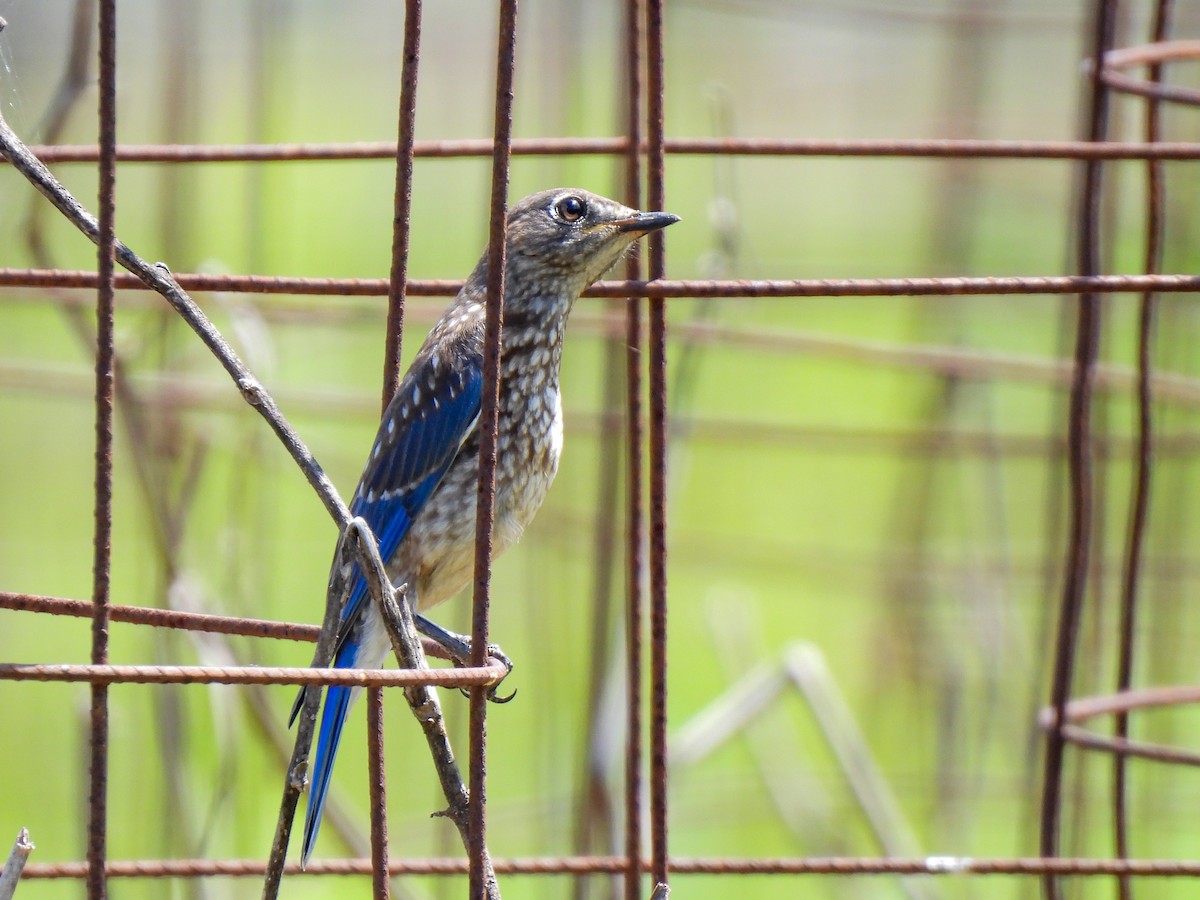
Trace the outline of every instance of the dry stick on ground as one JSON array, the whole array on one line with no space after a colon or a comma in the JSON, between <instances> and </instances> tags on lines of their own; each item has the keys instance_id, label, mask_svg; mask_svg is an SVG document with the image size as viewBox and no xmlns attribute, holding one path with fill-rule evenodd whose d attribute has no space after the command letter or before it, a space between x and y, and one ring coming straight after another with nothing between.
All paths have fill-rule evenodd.
<instances>
[{"instance_id":1,"label":"dry stick on ground","mask_svg":"<svg viewBox=\"0 0 1200 900\"><path fill-rule=\"evenodd\" d=\"M345 569L351 559L344 537L352 528L355 535L370 532L363 522L355 523L333 485L295 430L290 426L265 388L260 384L188 294L181 289L165 265L149 265L119 240L114 248L117 261L149 287L164 297L205 343L236 383L245 400L260 413L292 456L336 523L342 528L343 539L339 543L339 563L334 570L322 633L312 666L325 668L330 662L341 606L349 589ZM99 237L97 221L26 147L0 114L0 153L38 189L61 213L95 243ZM312 691L306 699L285 791L285 803L292 798L286 831L290 833L290 821L300 789L295 782L302 762L305 768L320 693ZM393 642L421 651L410 615L389 618L383 599L378 599ZM440 777L454 762L442 728L440 735L426 727ZM384 572L374 539L355 541L363 572ZM278 854L280 875L283 856L278 832L271 862L274 866ZM462 798L449 791L447 799L453 812ZM420 716L425 708L413 706L424 728L427 721ZM269 891L270 874L263 896L275 896ZM391 632L399 624L403 638ZM282 836L282 850L286 851L287 833ZM505 667L497 666L497 681ZM373 596L382 597L381 591L372 590Z\"/></svg>"}]
</instances>

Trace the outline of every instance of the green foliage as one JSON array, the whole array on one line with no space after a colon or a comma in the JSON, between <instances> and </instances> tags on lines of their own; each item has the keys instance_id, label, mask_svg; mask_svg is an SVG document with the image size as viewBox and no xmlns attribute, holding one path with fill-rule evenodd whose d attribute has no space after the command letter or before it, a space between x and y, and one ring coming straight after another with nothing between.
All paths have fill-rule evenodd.
<instances>
[{"instance_id":1,"label":"green foliage","mask_svg":"<svg viewBox=\"0 0 1200 900\"><path fill-rule=\"evenodd\" d=\"M1065 391L1054 366L1071 352L1071 299L1016 297L669 301L673 439L670 464L670 715L676 733L754 666L776 666L799 641L819 649L922 854L972 856L1035 855L1040 763L1034 717L1046 698L1063 550ZM1072 138L1081 26L1075 5L1049 5L1050 26L988 30L975 106L951 110L953 15L902 22L849 5L743 4L681 4L667 17L668 133L707 136L723 120L736 135ZM336 532L302 478L212 360L153 297L129 291L119 298L117 339L150 430L141 446L118 425L113 601L317 623ZM671 277L822 278L1058 273L1070 270L1072 166L1062 161L670 157L667 206L685 220L668 234ZM603 301L582 300L566 353L567 449L557 485L536 523L495 569L493 634L515 661L516 702L490 711L490 838L496 856L569 854L586 732L598 494L603 464L604 345L595 326ZM186 142L391 140L398 78L399 4L357 4L340 17L312 1L280 7L257 69L239 3L198 4L190 14L187 98L163 98L162 4L122 2L122 142L162 141L171 100L187 101ZM384 278L390 261L393 165L378 161L184 166L120 166L118 233L145 257L185 270ZM113 688L110 856L263 858L273 829L283 772L235 687ZM92 426L90 356L50 292L0 292L0 589L85 598L91 594ZM672 851L682 856L875 855L882 851L806 703L785 693L739 738L671 775ZM384 310L379 298L197 297L275 395L345 495L351 493L377 420ZM1 828L30 827L38 863L82 858L87 688L0 682ZM618 22L609 4L523 3L516 132L520 136L619 132ZM1138 684L1189 682L1197 635L1183 604L1195 587L1195 387L1155 406L1161 438L1177 440L1158 457L1139 629ZM493 40L489 5L427 4L418 122L420 138L475 137L489 133ZM1097 591L1085 617L1076 694L1111 690L1134 415L1127 379L1096 400L1097 427L1114 442L1102 465ZM417 161L410 277L462 278L483 248L490 163L474 159ZM456 854L423 747L400 697L388 697L389 818L395 855ZM1133 853L1162 859L1194 856L1197 783L1187 771L1132 764ZM213 663L232 650L244 663L306 665L308 645L240 639L222 642L114 625L113 662ZM38 109L62 65L67 2L0 4L26 108ZM1070 752L1065 850L1110 857L1109 761ZM74 663L88 659L88 622L0 611L0 660ZM616 193L621 166L608 158L514 159L512 196L560 182ZM896 879L753 877L734 889L753 897L902 897ZM1120 270L1140 267L1140 168L1121 163L1108 239ZM1155 355L1171 372L1194 372L1197 320L1186 297L1163 299ZM40 198L1 170L0 266L32 266L21 218ZM334 787L358 827L367 827L363 714L353 714ZM1198 259L1183 222L1197 194L1192 170L1173 181L1167 269L1194 272ZM176 552L165 560L147 496L180 497L194 460L197 481ZM1127 370L1134 362L1135 298L1106 300L1105 363ZM177 883L121 881L120 897L257 896L252 881L217 880L205 895ZM1033 897L1030 880L932 880L928 897ZM1195 747L1195 717L1168 712L1134 720L1138 738ZM91 267L91 247L46 216L54 265ZM291 879L288 897L363 896L362 879ZM404 346L409 357L444 301L412 298ZM562 896L567 878L503 880L512 897ZM681 875L675 897L726 897L731 881ZM793 833L774 802L806 778L820 788L789 811L806 826ZM1138 898L1190 897L1190 884L1161 879L1139 884ZM91 206L96 178L86 166L60 167L63 178ZM411 897L457 896L457 882L412 878ZM455 745L465 754L465 700L445 694ZM466 630L468 602L458 598L436 614L449 627ZM265 690L276 727L286 722L292 690ZM60 882L22 883L21 898L62 896ZM85 101L72 120L68 140L91 140ZM1112 896L1106 881L1072 884L1073 896ZM691 327L727 330L725 340L691 341ZM327 825L318 856L346 852ZM1194 124L1169 118L1182 139Z\"/></svg>"}]
</instances>

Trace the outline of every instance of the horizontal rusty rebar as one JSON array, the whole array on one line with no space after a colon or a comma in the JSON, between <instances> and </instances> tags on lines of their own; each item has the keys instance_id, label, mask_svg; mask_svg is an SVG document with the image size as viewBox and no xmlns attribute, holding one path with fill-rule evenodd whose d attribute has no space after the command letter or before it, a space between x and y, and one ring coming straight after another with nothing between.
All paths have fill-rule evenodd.
<instances>
[{"instance_id":1,"label":"horizontal rusty rebar","mask_svg":"<svg viewBox=\"0 0 1200 900\"><path fill-rule=\"evenodd\" d=\"M115 622L251 637L316 642L320 632L320 626L232 616L198 613L158 608L123 605L112 605L110 619ZM89 618L91 614L91 602L58 597L0 591L0 608L47 614ZM426 656L446 660L450 659L449 651L430 638L420 638Z\"/></svg>"},{"instance_id":2,"label":"horizontal rusty rebar","mask_svg":"<svg viewBox=\"0 0 1200 900\"><path fill-rule=\"evenodd\" d=\"M167 609L121 605L112 605L110 617L113 622L118 622L251 637L271 638L310 642L316 642L320 630L319 626L313 625L189 612ZM91 602L83 600L0 591L0 608L65 616L86 617L91 615Z\"/></svg>"},{"instance_id":3,"label":"horizontal rusty rebar","mask_svg":"<svg viewBox=\"0 0 1200 900\"><path fill-rule=\"evenodd\" d=\"M1067 742L1090 750L1104 752L1125 758L1133 757L1167 764L1200 767L1200 752L1164 745L1135 740L1117 735L1107 735L1091 731L1076 725L1065 725L1061 730L1062 738Z\"/></svg>"},{"instance_id":4,"label":"horizontal rusty rebar","mask_svg":"<svg viewBox=\"0 0 1200 900\"><path fill-rule=\"evenodd\" d=\"M1146 709L1200 704L1200 685L1171 685L1119 691L1109 694L1072 699L1064 708L1065 723L1060 732L1065 740L1088 749L1178 765L1200 766L1200 752L1193 750L1133 740L1121 735L1100 734L1089 730L1078 724L1100 716L1124 714ZM1054 707L1042 709L1038 718L1039 727L1047 731L1053 728L1056 717Z\"/></svg>"},{"instance_id":5,"label":"horizontal rusty rebar","mask_svg":"<svg viewBox=\"0 0 1200 900\"><path fill-rule=\"evenodd\" d=\"M1123 160L1169 159L1187 160L1200 158L1200 142L1117 142L923 139L809 139L716 137L712 138L667 138L664 148L669 155L734 155L749 156L1025 159L1068 160L1092 159ZM364 160L395 160L395 142L343 142L219 145L123 145L116 148L118 161L150 163ZM586 137L582 138L542 138L513 140L512 153L517 156L618 155L628 152L628 141L622 137ZM491 139L460 139L415 141L414 155L419 158L491 157ZM95 145L42 145L29 148L45 163L94 163L99 155Z\"/></svg>"},{"instance_id":6,"label":"horizontal rusty rebar","mask_svg":"<svg viewBox=\"0 0 1200 900\"><path fill-rule=\"evenodd\" d=\"M1158 78L1140 79L1126 75L1117 70L1137 66L1153 65L1169 61L1193 60L1200 57L1200 40L1166 40L1108 51L1105 55L1101 78L1107 86L1116 90L1159 100L1194 106L1200 105L1200 91L1191 88L1163 83Z\"/></svg>"},{"instance_id":7,"label":"horizontal rusty rebar","mask_svg":"<svg viewBox=\"0 0 1200 900\"><path fill-rule=\"evenodd\" d=\"M989 858L935 855L919 858L865 857L777 857L755 858L708 857L671 857L670 870L676 874L735 875L1005 875L1033 876L1048 873L1077 876L1200 877L1200 860L1071 858ZM107 876L123 878L234 877L260 877L266 864L256 860L224 859L109 861ZM545 874L622 873L627 862L624 856L567 856L547 857L498 858L493 861L497 874ZM466 858L410 858L389 860L390 875L461 875L467 871ZM297 863L289 863L285 870L288 875L371 875L371 859L312 860L302 873ZM24 877L30 879L82 878L87 869L84 863L38 863L26 866ZM642 860L642 870L649 872L649 860Z\"/></svg>"},{"instance_id":8,"label":"horizontal rusty rebar","mask_svg":"<svg viewBox=\"0 0 1200 900\"><path fill-rule=\"evenodd\" d=\"M1137 292L1200 292L1200 275L1170 274L934 277L855 279L733 280L657 280L652 282L620 280L598 282L583 294L590 297L734 298L757 297L762 298L1002 295ZM177 274L172 276L184 290L358 296L387 296L387 279L286 277L249 275ZM95 289L97 273L81 270L0 268L0 286L78 288ZM407 294L415 296L454 296L464 283L459 280L409 280ZM118 289L150 290L133 275L117 274Z\"/></svg>"},{"instance_id":9,"label":"horizontal rusty rebar","mask_svg":"<svg viewBox=\"0 0 1200 900\"><path fill-rule=\"evenodd\" d=\"M388 279L322 278L247 275L193 274L172 274L177 283L186 291L209 291L255 293L280 293L310 295L367 296L387 296ZM94 289L97 281L96 273L88 270L22 269L0 269L0 285L21 287ZM410 295L433 296L453 296L462 287L462 281L440 280L410 280L405 291ZM116 276L116 287L125 290L149 290L135 275L119 272Z\"/></svg>"},{"instance_id":10,"label":"horizontal rusty rebar","mask_svg":"<svg viewBox=\"0 0 1200 900\"><path fill-rule=\"evenodd\" d=\"M1170 61L1194 60L1200 57L1200 40L1190 39L1162 40L1110 50L1103 55L1105 68L1120 69Z\"/></svg>"},{"instance_id":11,"label":"horizontal rusty rebar","mask_svg":"<svg viewBox=\"0 0 1200 900\"><path fill-rule=\"evenodd\" d=\"M425 686L466 687L498 683L508 672L508 668L500 664L478 667L465 667L449 669L403 669L399 670L287 667L48 664L22 664L0 663L0 681L88 682L94 684L275 684L368 687L375 686Z\"/></svg>"},{"instance_id":12,"label":"horizontal rusty rebar","mask_svg":"<svg viewBox=\"0 0 1200 900\"><path fill-rule=\"evenodd\" d=\"M1100 716L1137 710L1173 706L1200 704L1200 685L1170 685L1135 689L1102 695L1077 698L1070 701L1065 708L1066 721L1076 723ZM1044 710L1040 720L1046 724L1052 720L1052 710Z\"/></svg>"}]
</instances>

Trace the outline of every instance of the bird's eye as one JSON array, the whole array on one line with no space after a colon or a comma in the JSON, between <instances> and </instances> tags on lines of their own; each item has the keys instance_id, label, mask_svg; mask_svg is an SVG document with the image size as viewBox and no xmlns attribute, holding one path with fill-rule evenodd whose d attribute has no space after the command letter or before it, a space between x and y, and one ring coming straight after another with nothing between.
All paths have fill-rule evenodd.
<instances>
[{"instance_id":1,"label":"bird's eye","mask_svg":"<svg viewBox=\"0 0 1200 900\"><path fill-rule=\"evenodd\" d=\"M573 195L569 195L559 200L554 207L554 212L557 218L567 223L574 223L581 219L587 212L587 205L583 199Z\"/></svg>"}]
</instances>

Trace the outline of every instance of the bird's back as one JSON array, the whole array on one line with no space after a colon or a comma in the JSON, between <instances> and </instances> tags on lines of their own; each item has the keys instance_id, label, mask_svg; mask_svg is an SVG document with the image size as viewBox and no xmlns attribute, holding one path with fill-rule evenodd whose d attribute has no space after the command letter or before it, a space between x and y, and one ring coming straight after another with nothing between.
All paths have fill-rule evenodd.
<instances>
[{"instance_id":1,"label":"bird's back","mask_svg":"<svg viewBox=\"0 0 1200 900\"><path fill-rule=\"evenodd\" d=\"M492 556L499 555L519 538L540 507L556 474L562 446L562 409L559 389L562 337L570 302L523 299L519 281L515 286L510 275L509 292L512 315L506 317L503 332L496 477L496 509ZM449 598L469 582L473 570L479 448L479 429L473 429L444 477L414 522L392 561L391 574L414 585L419 609L426 609ZM469 332L481 340L485 312L472 282L430 333L418 356L436 351L450 333Z\"/></svg>"}]
</instances>

